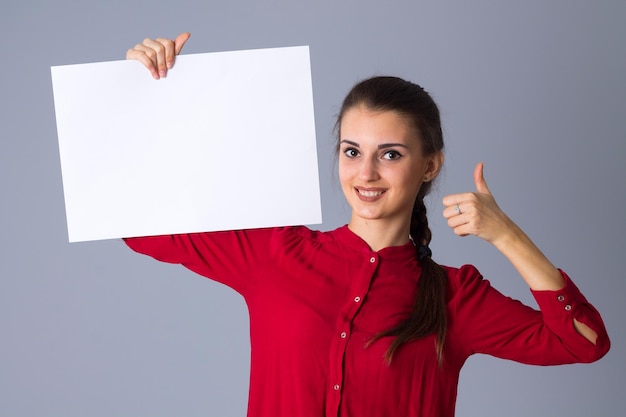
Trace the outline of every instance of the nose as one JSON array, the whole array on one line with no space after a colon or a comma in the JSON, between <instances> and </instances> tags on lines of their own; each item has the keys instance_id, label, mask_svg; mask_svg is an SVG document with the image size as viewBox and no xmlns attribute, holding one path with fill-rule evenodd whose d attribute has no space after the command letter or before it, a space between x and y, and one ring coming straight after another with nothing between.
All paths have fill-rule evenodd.
<instances>
[{"instance_id":1,"label":"nose","mask_svg":"<svg viewBox=\"0 0 626 417\"><path fill-rule=\"evenodd\" d=\"M371 181L375 181L379 179L378 166L376 158L363 158L360 165L359 170L359 178L363 181L369 182Z\"/></svg>"}]
</instances>

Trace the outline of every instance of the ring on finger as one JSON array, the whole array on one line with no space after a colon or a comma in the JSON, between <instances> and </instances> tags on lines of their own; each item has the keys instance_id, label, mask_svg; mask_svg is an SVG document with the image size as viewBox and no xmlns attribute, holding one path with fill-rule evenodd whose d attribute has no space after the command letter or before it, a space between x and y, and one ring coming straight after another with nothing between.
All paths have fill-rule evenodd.
<instances>
[{"instance_id":1,"label":"ring on finger","mask_svg":"<svg viewBox=\"0 0 626 417\"><path fill-rule=\"evenodd\" d=\"M457 215L460 214L462 214L462 212L460 208L459 204L456 204L454 208L455 211Z\"/></svg>"}]
</instances>

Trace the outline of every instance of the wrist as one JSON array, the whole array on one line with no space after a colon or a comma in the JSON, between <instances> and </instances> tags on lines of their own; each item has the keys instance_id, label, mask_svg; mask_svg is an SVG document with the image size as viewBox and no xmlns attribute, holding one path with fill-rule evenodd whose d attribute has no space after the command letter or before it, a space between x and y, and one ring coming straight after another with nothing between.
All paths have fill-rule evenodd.
<instances>
[{"instance_id":1,"label":"wrist","mask_svg":"<svg viewBox=\"0 0 626 417\"><path fill-rule=\"evenodd\" d=\"M500 252L506 253L511 248L518 246L523 243L529 241L529 239L523 231L510 219L506 217L503 223L504 223L500 233L493 238L490 243L492 243Z\"/></svg>"}]
</instances>

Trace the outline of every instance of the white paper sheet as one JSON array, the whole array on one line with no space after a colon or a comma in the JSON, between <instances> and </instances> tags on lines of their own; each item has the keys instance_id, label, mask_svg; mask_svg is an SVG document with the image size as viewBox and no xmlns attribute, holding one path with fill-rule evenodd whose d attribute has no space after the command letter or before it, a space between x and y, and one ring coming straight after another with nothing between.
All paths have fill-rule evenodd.
<instances>
[{"instance_id":1,"label":"white paper sheet","mask_svg":"<svg viewBox=\"0 0 626 417\"><path fill-rule=\"evenodd\" d=\"M51 67L69 240L71 242L137 236L321 223L321 212L309 54L308 46L178 56L166 79L154 80L138 61L121 61Z\"/></svg>"}]
</instances>

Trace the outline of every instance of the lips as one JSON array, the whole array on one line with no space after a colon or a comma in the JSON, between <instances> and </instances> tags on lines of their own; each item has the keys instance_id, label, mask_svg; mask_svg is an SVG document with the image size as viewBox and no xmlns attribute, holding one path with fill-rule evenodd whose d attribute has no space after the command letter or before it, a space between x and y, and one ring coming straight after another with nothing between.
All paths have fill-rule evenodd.
<instances>
[{"instance_id":1,"label":"lips","mask_svg":"<svg viewBox=\"0 0 626 417\"><path fill-rule=\"evenodd\" d=\"M385 189L377 188L367 188L355 187L356 194L362 201L371 202L378 200L386 191Z\"/></svg>"}]
</instances>

